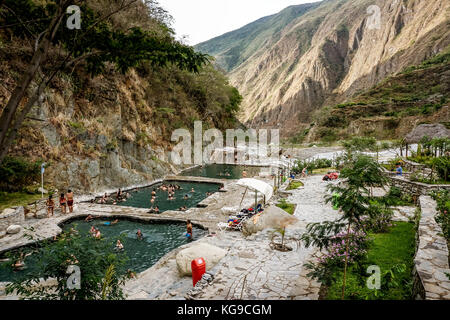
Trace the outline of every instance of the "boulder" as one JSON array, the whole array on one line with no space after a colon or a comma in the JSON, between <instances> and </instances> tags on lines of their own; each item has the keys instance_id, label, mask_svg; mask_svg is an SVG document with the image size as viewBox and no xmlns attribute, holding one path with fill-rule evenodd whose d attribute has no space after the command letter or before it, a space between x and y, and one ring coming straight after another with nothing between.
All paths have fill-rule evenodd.
<instances>
[{"instance_id":1,"label":"boulder","mask_svg":"<svg viewBox=\"0 0 450 320\"><path fill-rule=\"evenodd\" d=\"M48 213L47 213L46 209L41 209L43 210L38 210L35 217L38 219L44 219L48 217Z\"/></svg>"},{"instance_id":2,"label":"boulder","mask_svg":"<svg viewBox=\"0 0 450 320\"><path fill-rule=\"evenodd\" d=\"M227 251L218 247L211 245L207 243L199 243L180 251L176 257L176 261L178 270L181 276L188 276L192 275L191 263L193 259L199 258L203 258L206 263L206 270L210 270L212 268L226 255Z\"/></svg>"},{"instance_id":3,"label":"boulder","mask_svg":"<svg viewBox=\"0 0 450 320\"><path fill-rule=\"evenodd\" d=\"M19 225L11 225L7 228L6 233L9 234L16 234L20 232L22 227Z\"/></svg>"},{"instance_id":4,"label":"boulder","mask_svg":"<svg viewBox=\"0 0 450 320\"><path fill-rule=\"evenodd\" d=\"M243 225L243 234L247 236L252 234L257 233L266 229L275 229L287 227L294 224L298 222L299 220L282 209L274 205L269 207L262 213L252 217L252 218L247 220Z\"/></svg>"}]
</instances>

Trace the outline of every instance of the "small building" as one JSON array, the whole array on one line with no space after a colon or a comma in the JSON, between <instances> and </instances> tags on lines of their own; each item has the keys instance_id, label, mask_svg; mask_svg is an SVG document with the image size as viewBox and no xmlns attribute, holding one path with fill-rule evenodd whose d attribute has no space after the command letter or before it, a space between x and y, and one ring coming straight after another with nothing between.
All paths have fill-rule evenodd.
<instances>
[{"instance_id":1,"label":"small building","mask_svg":"<svg viewBox=\"0 0 450 320\"><path fill-rule=\"evenodd\" d=\"M419 125L412 130L405 138L406 148L406 156L408 156L408 145L413 144L418 144L425 136L431 139L436 138L450 138L450 131L442 124L436 123L434 124L423 124Z\"/></svg>"}]
</instances>

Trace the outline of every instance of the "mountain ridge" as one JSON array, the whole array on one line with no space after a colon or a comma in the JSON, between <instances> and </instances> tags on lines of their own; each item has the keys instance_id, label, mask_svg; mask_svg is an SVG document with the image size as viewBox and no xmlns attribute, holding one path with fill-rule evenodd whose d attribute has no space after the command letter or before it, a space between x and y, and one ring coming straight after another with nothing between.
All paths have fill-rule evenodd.
<instances>
[{"instance_id":1,"label":"mountain ridge","mask_svg":"<svg viewBox=\"0 0 450 320\"><path fill-rule=\"evenodd\" d=\"M450 42L450 4L444 0L424 1L403 0L383 1L361 0L329 0L311 4L310 8L286 24L277 36L272 31L263 46L258 46L254 42L246 45L255 49L249 57L228 72L232 85L236 86L244 97L240 119L249 126L257 127L280 128L282 136L287 137L309 127L313 113L327 105L337 104L356 94L372 87L387 77L397 73L413 64L418 64L442 51ZM374 5L378 6L380 13L380 29L369 28L372 17L367 10ZM216 54L216 63L223 67L223 54ZM202 50L207 44L196 48ZM214 52L203 51L210 54Z\"/></svg>"}]
</instances>

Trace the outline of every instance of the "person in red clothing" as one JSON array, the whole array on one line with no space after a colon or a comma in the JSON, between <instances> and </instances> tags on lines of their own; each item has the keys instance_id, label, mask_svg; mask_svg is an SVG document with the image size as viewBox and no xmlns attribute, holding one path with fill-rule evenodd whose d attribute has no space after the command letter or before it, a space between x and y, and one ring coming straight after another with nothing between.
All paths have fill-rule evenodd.
<instances>
[{"instance_id":1,"label":"person in red clothing","mask_svg":"<svg viewBox=\"0 0 450 320\"><path fill-rule=\"evenodd\" d=\"M72 191L72 190L69 189L67 195L66 193L67 205L69 209L69 212L72 213L73 211L74 195Z\"/></svg>"}]
</instances>

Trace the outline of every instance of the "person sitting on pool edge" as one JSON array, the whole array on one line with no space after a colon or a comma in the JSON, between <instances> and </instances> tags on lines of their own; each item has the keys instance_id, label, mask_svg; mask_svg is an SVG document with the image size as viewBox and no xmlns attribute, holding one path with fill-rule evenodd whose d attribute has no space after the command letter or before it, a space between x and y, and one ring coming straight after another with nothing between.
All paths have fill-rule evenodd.
<instances>
[{"instance_id":1,"label":"person sitting on pool edge","mask_svg":"<svg viewBox=\"0 0 450 320\"><path fill-rule=\"evenodd\" d=\"M158 214L160 211L158 206L154 207L154 208L152 207L149 212L149 213L154 214Z\"/></svg>"},{"instance_id":2,"label":"person sitting on pool edge","mask_svg":"<svg viewBox=\"0 0 450 320\"><path fill-rule=\"evenodd\" d=\"M116 197L117 201L121 201L122 197L123 197L123 193L120 187L117 193L116 192Z\"/></svg>"},{"instance_id":3,"label":"person sitting on pool edge","mask_svg":"<svg viewBox=\"0 0 450 320\"><path fill-rule=\"evenodd\" d=\"M186 237L191 240L193 239L193 228L192 224L190 220L187 220L187 228Z\"/></svg>"}]
</instances>

